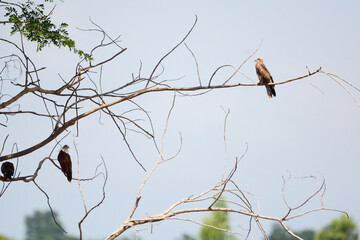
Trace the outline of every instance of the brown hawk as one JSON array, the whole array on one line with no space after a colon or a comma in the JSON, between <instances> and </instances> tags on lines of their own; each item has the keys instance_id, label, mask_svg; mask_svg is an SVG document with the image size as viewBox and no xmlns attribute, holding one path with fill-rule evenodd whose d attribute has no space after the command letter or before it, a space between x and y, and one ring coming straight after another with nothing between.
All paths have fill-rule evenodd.
<instances>
[{"instance_id":1,"label":"brown hawk","mask_svg":"<svg viewBox=\"0 0 360 240\"><path fill-rule=\"evenodd\" d=\"M60 164L62 172L64 173L70 183L72 179L72 164L70 156L68 152L69 147L68 145L64 145L62 149L60 151L58 155L58 160Z\"/></svg>"},{"instance_id":2,"label":"brown hawk","mask_svg":"<svg viewBox=\"0 0 360 240\"><path fill-rule=\"evenodd\" d=\"M265 85L267 92L268 96L271 98L276 96L275 87L274 85L266 85L274 82L272 77L270 73L264 64L262 59L260 58L258 58L254 61L256 61L256 65L255 66L257 75L259 79L259 84Z\"/></svg>"}]
</instances>

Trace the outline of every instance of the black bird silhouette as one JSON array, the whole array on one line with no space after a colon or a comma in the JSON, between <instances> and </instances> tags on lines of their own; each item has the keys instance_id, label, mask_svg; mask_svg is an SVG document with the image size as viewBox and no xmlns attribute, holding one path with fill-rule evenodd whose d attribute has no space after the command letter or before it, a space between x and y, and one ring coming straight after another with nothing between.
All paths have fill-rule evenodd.
<instances>
[{"instance_id":1,"label":"black bird silhouette","mask_svg":"<svg viewBox=\"0 0 360 240\"><path fill-rule=\"evenodd\" d=\"M5 180L10 180L11 178L14 174L14 165L10 162L4 162L1 167L1 172L3 173Z\"/></svg>"}]
</instances>

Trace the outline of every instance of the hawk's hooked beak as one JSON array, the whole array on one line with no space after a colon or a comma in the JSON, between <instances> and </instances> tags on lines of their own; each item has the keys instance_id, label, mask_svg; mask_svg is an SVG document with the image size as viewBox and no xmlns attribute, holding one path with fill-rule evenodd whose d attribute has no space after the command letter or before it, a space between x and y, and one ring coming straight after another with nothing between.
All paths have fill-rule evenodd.
<instances>
[{"instance_id":1,"label":"hawk's hooked beak","mask_svg":"<svg viewBox=\"0 0 360 240\"><path fill-rule=\"evenodd\" d=\"M255 59L254 62L257 62L257 59Z\"/></svg>"}]
</instances>

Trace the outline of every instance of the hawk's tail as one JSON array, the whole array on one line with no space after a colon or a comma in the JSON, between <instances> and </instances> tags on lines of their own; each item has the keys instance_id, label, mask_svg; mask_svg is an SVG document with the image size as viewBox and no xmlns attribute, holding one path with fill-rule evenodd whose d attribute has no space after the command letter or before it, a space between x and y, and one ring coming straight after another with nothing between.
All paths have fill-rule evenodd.
<instances>
[{"instance_id":1,"label":"hawk's tail","mask_svg":"<svg viewBox=\"0 0 360 240\"><path fill-rule=\"evenodd\" d=\"M71 175L73 174L67 174L66 177L67 175L67 179L70 183L72 179L72 177Z\"/></svg>"},{"instance_id":2,"label":"hawk's tail","mask_svg":"<svg viewBox=\"0 0 360 240\"><path fill-rule=\"evenodd\" d=\"M266 86L267 93L269 97L269 98L276 97L275 87L272 85L268 86Z\"/></svg>"}]
</instances>

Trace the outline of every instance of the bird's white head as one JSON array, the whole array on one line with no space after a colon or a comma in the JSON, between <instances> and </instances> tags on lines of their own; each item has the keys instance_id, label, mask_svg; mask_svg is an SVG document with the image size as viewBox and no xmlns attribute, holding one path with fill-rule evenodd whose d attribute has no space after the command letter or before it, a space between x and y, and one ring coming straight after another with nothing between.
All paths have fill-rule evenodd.
<instances>
[{"instance_id":1,"label":"bird's white head","mask_svg":"<svg viewBox=\"0 0 360 240\"><path fill-rule=\"evenodd\" d=\"M68 145L64 145L62 148L62 151L66 152L67 154L68 152L69 146Z\"/></svg>"}]
</instances>

